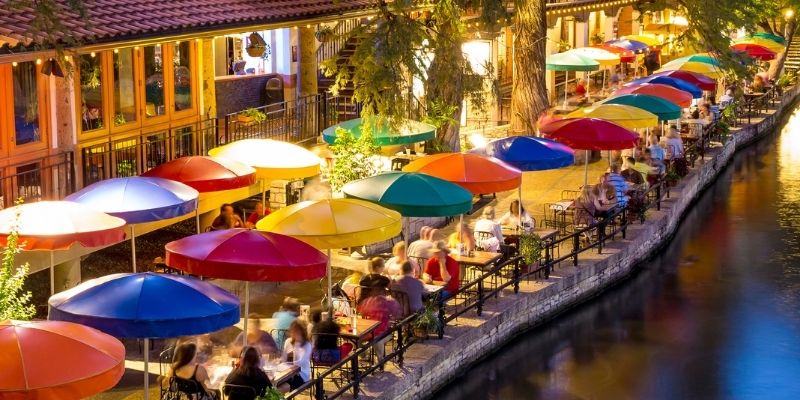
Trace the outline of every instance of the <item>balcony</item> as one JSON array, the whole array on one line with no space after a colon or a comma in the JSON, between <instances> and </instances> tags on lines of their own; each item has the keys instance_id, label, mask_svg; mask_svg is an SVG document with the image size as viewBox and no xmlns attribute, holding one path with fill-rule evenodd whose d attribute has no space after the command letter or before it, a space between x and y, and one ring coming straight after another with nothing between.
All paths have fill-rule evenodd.
<instances>
[{"instance_id":1,"label":"balcony","mask_svg":"<svg viewBox=\"0 0 800 400\"><path fill-rule=\"evenodd\" d=\"M58 200L76 191L75 166L73 152L64 152L59 154L43 158L39 160L11 166L4 169L13 173L0 177L0 204L3 208L12 206L17 199L21 199L25 202L31 202L43 200Z\"/></svg>"}]
</instances>

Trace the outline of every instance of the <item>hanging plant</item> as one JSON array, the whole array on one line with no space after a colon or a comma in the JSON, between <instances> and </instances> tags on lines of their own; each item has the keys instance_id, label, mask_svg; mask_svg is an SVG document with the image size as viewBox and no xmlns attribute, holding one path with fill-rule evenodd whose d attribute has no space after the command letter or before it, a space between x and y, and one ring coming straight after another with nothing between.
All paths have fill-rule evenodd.
<instances>
[{"instance_id":1,"label":"hanging plant","mask_svg":"<svg viewBox=\"0 0 800 400\"><path fill-rule=\"evenodd\" d=\"M315 36L317 40L321 43L325 43L333 40L335 36L335 32L333 28L327 26L321 28L315 32Z\"/></svg>"},{"instance_id":2,"label":"hanging plant","mask_svg":"<svg viewBox=\"0 0 800 400\"><path fill-rule=\"evenodd\" d=\"M258 33L254 32L248 36L248 45L245 50L249 56L259 58L263 57L268 47L267 43L264 40Z\"/></svg>"}]
</instances>

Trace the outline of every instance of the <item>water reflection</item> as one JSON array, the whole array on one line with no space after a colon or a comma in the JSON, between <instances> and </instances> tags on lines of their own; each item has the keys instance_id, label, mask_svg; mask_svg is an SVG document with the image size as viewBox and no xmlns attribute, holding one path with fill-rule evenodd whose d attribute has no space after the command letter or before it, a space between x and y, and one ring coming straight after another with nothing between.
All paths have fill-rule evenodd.
<instances>
[{"instance_id":1,"label":"water reflection","mask_svg":"<svg viewBox=\"0 0 800 400\"><path fill-rule=\"evenodd\" d=\"M800 274L800 112L791 117L777 140L767 140L737 155L737 162L724 173L687 216L674 241L662 255L646 265L631 281L542 328L526 334L434 396L438 399L761 399L800 399Z\"/></svg>"}]
</instances>

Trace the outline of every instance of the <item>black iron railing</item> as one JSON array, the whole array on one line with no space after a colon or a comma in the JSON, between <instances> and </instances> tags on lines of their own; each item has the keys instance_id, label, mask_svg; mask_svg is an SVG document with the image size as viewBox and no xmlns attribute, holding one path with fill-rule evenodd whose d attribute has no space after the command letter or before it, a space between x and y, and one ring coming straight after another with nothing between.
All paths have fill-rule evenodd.
<instances>
[{"instance_id":1,"label":"black iron railing","mask_svg":"<svg viewBox=\"0 0 800 400\"><path fill-rule=\"evenodd\" d=\"M30 202L44 200L58 200L76 191L75 166L73 152L65 152L33 161L3 168L9 173L0 178L0 195L2 208L12 206L17 199L21 199L25 202Z\"/></svg>"}]
</instances>

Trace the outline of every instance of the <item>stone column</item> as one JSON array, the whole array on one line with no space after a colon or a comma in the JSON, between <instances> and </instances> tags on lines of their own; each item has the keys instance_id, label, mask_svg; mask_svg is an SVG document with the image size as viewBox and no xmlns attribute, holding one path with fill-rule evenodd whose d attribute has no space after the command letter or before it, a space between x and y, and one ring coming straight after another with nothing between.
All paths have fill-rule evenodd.
<instances>
[{"instance_id":1,"label":"stone column","mask_svg":"<svg viewBox=\"0 0 800 400\"><path fill-rule=\"evenodd\" d=\"M617 22L619 9L613 9L611 10L604 10L602 31L604 35L604 38L606 41L618 38L616 37L616 26ZM605 12L610 11L612 12Z\"/></svg>"},{"instance_id":2,"label":"stone column","mask_svg":"<svg viewBox=\"0 0 800 400\"><path fill-rule=\"evenodd\" d=\"M548 23L547 36L548 40L546 42L546 55L550 55L558 52L558 44L561 39L561 24L565 23L563 18L548 17ZM547 84L549 99L554 100L551 105L555 105L558 104L558 99L556 99L555 76L555 71L546 70L546 84ZM551 19L549 18L553 18L553 22L552 26L550 25Z\"/></svg>"},{"instance_id":3,"label":"stone column","mask_svg":"<svg viewBox=\"0 0 800 400\"><path fill-rule=\"evenodd\" d=\"M299 97L315 94L318 92L317 82L318 76L317 70L315 29L312 27L300 27L298 30L298 54L297 77L297 93Z\"/></svg>"},{"instance_id":4,"label":"stone column","mask_svg":"<svg viewBox=\"0 0 800 400\"><path fill-rule=\"evenodd\" d=\"M214 38L204 38L199 41L197 48L197 59L199 60L198 77L201 94L199 99L200 105L200 113L205 118L217 117L215 78L215 51L218 50L224 52L226 48L216 49Z\"/></svg>"}]
</instances>

